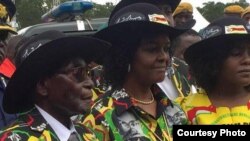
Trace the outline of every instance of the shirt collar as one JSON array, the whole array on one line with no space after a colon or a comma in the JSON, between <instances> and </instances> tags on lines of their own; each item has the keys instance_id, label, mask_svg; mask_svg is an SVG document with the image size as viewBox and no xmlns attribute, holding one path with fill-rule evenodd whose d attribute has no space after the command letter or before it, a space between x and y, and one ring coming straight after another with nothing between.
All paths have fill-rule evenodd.
<instances>
[{"instance_id":1,"label":"shirt collar","mask_svg":"<svg viewBox=\"0 0 250 141\"><path fill-rule=\"evenodd\" d=\"M42 108L37 105L35 105L35 106L44 118L55 132L58 137L60 140L61 141L67 141L69 138L71 133L76 132L76 128L75 130L74 126L72 122L71 123L70 129L67 128L61 123L53 117L48 113L42 109Z\"/></svg>"},{"instance_id":2,"label":"shirt collar","mask_svg":"<svg viewBox=\"0 0 250 141\"><path fill-rule=\"evenodd\" d=\"M121 115L123 112L127 111L127 110L135 105L131 99L131 98L126 92L124 88L122 89L113 91L110 96L113 98L113 102L115 109L114 109L117 114L117 115ZM167 97L160 89L157 85L155 85L151 88L156 100L158 104L157 103L159 109L158 110L159 114L163 112L165 107L172 105L172 103Z\"/></svg>"},{"instance_id":3,"label":"shirt collar","mask_svg":"<svg viewBox=\"0 0 250 141\"><path fill-rule=\"evenodd\" d=\"M113 97L113 103L115 108L115 112L119 115L120 115L125 111L127 111L131 106L132 108L133 104L131 100L129 95L126 92L124 88L121 89L119 90L120 89L113 91L111 94L112 99Z\"/></svg>"}]
</instances>

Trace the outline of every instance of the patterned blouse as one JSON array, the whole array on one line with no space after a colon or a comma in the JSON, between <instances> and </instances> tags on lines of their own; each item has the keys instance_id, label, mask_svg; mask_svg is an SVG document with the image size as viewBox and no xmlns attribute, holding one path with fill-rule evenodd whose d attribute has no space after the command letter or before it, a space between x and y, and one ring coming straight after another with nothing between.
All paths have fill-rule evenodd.
<instances>
[{"instance_id":1,"label":"patterned blouse","mask_svg":"<svg viewBox=\"0 0 250 141\"><path fill-rule=\"evenodd\" d=\"M249 125L250 123L250 99L245 105L233 107L232 108L226 107L216 107L212 105L207 95L204 91L200 91L202 92L195 94L191 94L188 96L184 98L177 98L176 101L184 109L189 121L189 124L198 125L196 124L213 125L229 124L244 125Z\"/></svg>"},{"instance_id":2,"label":"patterned blouse","mask_svg":"<svg viewBox=\"0 0 250 141\"><path fill-rule=\"evenodd\" d=\"M119 89L121 90L110 91L103 95L93 106L89 115L84 119L83 124L88 127L92 129L95 133L97 138L101 141L108 141L112 140L119 141L156 141L162 140L166 141L172 139L172 124L186 124L187 122L184 112L177 106L169 100L167 98L165 94L158 90L154 92L154 96L157 103L157 113L156 118L147 113L139 107L135 106L135 102L131 100L131 99L124 89Z\"/></svg>"}]
</instances>

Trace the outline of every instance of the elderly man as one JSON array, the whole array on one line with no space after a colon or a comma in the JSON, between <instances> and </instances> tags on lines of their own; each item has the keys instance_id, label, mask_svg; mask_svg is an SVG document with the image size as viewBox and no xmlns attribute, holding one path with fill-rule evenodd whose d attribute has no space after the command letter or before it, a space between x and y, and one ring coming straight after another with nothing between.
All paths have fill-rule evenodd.
<instances>
[{"instance_id":1,"label":"elderly man","mask_svg":"<svg viewBox=\"0 0 250 141\"><path fill-rule=\"evenodd\" d=\"M65 37L63 33L56 31L48 31L32 37L21 46L17 56L19 56L22 62L13 75L6 88L6 92L3 98L3 107L7 113L20 113L17 120L9 126L0 131L0 140L17 140L25 141L30 140L73 141L91 141L96 140L94 134L84 126L73 123L71 117L78 114L88 112L92 96L91 88L93 87L93 83L88 74L88 63L103 56L109 45L108 43L94 38L86 37Z\"/></svg>"}]
</instances>

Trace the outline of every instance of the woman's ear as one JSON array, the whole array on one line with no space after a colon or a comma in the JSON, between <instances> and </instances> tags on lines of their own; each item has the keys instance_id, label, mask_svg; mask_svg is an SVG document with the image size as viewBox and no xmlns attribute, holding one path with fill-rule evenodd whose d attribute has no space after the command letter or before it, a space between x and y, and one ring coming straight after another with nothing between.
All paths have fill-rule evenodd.
<instances>
[{"instance_id":1,"label":"woman's ear","mask_svg":"<svg viewBox=\"0 0 250 141\"><path fill-rule=\"evenodd\" d=\"M45 79L41 80L37 83L36 88L37 93L41 96L47 96L48 94L47 87L48 79Z\"/></svg>"}]
</instances>

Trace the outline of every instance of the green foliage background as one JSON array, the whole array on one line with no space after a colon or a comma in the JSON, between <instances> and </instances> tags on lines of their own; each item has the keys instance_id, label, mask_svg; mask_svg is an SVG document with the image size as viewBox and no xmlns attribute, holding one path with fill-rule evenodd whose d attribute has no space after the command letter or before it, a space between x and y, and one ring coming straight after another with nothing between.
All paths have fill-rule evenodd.
<instances>
[{"instance_id":1,"label":"green foliage background","mask_svg":"<svg viewBox=\"0 0 250 141\"><path fill-rule=\"evenodd\" d=\"M53 6L52 4L52 0L16 0L17 14L16 13L17 20L19 27L19 29L32 25L37 24L42 22L41 20L41 16L45 13L49 11ZM211 22L212 21L217 18L222 16L223 15L223 11L226 6L234 4L238 4L242 6L244 8L248 6L248 4L245 0L241 0L238 2L225 4L220 2L216 3L212 2L208 2L203 4L203 7L199 7L197 8L206 19ZM106 3L105 5L101 5L97 4L94 3L94 8L84 13L85 18L92 18L109 17L110 14L115 5L112 4L114 3ZM68 0L61 0L61 2L70 1Z\"/></svg>"},{"instance_id":2,"label":"green foliage background","mask_svg":"<svg viewBox=\"0 0 250 141\"><path fill-rule=\"evenodd\" d=\"M197 8L198 10L204 17L205 18L210 22L217 18L221 17L222 15L223 17L223 12L225 7L230 5L237 4L244 8L246 8L249 4L245 1L247 0L240 0L239 2L231 3L229 3L225 4L220 2L216 3L212 2L208 2L203 4L204 6L201 8Z\"/></svg>"}]
</instances>

